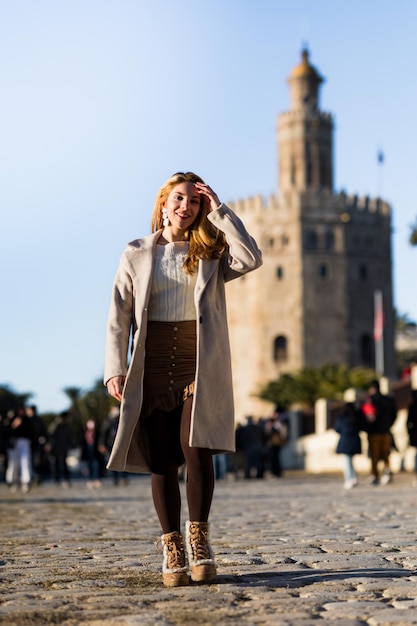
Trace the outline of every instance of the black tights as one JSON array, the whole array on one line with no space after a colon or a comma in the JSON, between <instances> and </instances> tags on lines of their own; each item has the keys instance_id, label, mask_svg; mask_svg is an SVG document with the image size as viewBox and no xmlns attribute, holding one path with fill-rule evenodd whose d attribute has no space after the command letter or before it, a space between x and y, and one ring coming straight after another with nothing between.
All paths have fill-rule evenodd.
<instances>
[{"instance_id":1,"label":"black tights","mask_svg":"<svg viewBox=\"0 0 417 626\"><path fill-rule=\"evenodd\" d=\"M174 531L180 531L181 498L179 484L178 471L185 459L187 470L186 489L189 517L190 521L208 521L212 501L214 486L214 474L212 458L212 453L209 449L189 447L189 438L191 418L192 398L190 397L185 402L182 408L172 412L154 411L146 420L146 431L150 451L152 479L152 494L156 512L164 534Z\"/></svg>"}]
</instances>

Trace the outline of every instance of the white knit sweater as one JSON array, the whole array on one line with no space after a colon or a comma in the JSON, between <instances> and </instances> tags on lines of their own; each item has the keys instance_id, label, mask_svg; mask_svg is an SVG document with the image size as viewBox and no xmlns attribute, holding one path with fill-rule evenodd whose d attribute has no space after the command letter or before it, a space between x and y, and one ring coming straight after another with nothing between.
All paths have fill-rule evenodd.
<instances>
[{"instance_id":1,"label":"white knit sweater","mask_svg":"<svg viewBox=\"0 0 417 626\"><path fill-rule=\"evenodd\" d=\"M164 245L156 244L155 259L148 312L148 319L152 321L183 321L196 319L196 313L194 301L194 290L197 278L197 271L190 275L184 271L183 266L188 250L189 242L175 242Z\"/></svg>"}]
</instances>

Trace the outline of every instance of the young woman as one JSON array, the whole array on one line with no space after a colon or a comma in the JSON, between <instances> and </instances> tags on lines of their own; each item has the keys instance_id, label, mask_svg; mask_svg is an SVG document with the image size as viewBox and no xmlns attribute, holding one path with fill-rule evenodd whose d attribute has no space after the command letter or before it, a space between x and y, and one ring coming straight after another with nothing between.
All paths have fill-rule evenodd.
<instances>
[{"instance_id":1,"label":"young woman","mask_svg":"<svg viewBox=\"0 0 417 626\"><path fill-rule=\"evenodd\" d=\"M361 442L359 433L361 426L360 414L355 408L354 403L346 403L342 412L337 417L335 423L334 428L340 436L337 446L336 453L344 455L344 489L350 489L354 487L358 484L357 475L353 463L353 457L357 454L361 454Z\"/></svg>"},{"instance_id":2,"label":"young woman","mask_svg":"<svg viewBox=\"0 0 417 626\"><path fill-rule=\"evenodd\" d=\"M114 285L108 323L106 350L105 380L109 393L121 402L120 422L108 465L109 469L133 472L150 472L153 500L163 533L161 539L164 551L163 582L167 587L188 584L188 568L194 581L210 581L216 578L216 568L209 540L208 520L214 488L213 453L234 450L234 419L232 385L224 283L259 267L262 263L261 252L241 221L200 177L189 172L173 174L158 192L152 217L152 234L131 242L124 251ZM189 516L186 526L186 557L180 521L181 505L178 470L185 460L187 468L186 492Z\"/></svg>"}]
</instances>

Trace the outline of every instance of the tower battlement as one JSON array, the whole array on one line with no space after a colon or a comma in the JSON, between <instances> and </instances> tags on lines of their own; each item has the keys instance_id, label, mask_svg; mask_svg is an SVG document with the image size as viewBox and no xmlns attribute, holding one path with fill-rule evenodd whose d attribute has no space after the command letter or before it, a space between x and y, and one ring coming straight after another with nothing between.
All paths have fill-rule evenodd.
<instances>
[{"instance_id":1,"label":"tower battlement","mask_svg":"<svg viewBox=\"0 0 417 626\"><path fill-rule=\"evenodd\" d=\"M304 204L307 210L309 206L319 207L324 212L328 215L334 212L335 216L339 216L340 211L349 211L350 213L379 215L388 218L391 216L391 206L385 201L378 197L362 196L355 194L347 194L343 191L337 194L333 194L327 190L312 194L303 194ZM259 194L227 203L238 215L246 215L250 214L250 217L255 219L266 215L270 212L278 212L287 214L291 209L291 203L287 194L283 197L272 194L266 197Z\"/></svg>"},{"instance_id":2,"label":"tower battlement","mask_svg":"<svg viewBox=\"0 0 417 626\"><path fill-rule=\"evenodd\" d=\"M253 217L256 214L264 214L267 210L272 210L276 211L280 208L278 198L272 194L267 198L259 194L260 195L253 196L243 199L238 199L237 201L233 201L226 203L238 214L250 213Z\"/></svg>"},{"instance_id":3,"label":"tower battlement","mask_svg":"<svg viewBox=\"0 0 417 626\"><path fill-rule=\"evenodd\" d=\"M382 215L388 217L391 215L391 206L385 201L378 197L362 196L355 194L348 195L343 192L341 192L338 197L343 201L343 205L346 209L355 210L363 213L367 212Z\"/></svg>"}]
</instances>

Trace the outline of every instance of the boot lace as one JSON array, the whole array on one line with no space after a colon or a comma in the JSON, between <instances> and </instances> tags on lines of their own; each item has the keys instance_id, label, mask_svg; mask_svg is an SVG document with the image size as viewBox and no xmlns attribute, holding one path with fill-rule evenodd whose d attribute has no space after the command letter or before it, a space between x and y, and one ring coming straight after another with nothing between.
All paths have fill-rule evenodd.
<instances>
[{"instance_id":1,"label":"boot lace","mask_svg":"<svg viewBox=\"0 0 417 626\"><path fill-rule=\"evenodd\" d=\"M204 560L210 560L211 558L210 550L208 540L208 531L200 526L191 524L190 527L190 542L193 556L193 560L197 561Z\"/></svg>"},{"instance_id":2,"label":"boot lace","mask_svg":"<svg viewBox=\"0 0 417 626\"><path fill-rule=\"evenodd\" d=\"M167 567L170 569L180 568L185 566L185 554L184 547L182 539L179 535L175 535L165 539L164 543L167 549Z\"/></svg>"}]
</instances>

